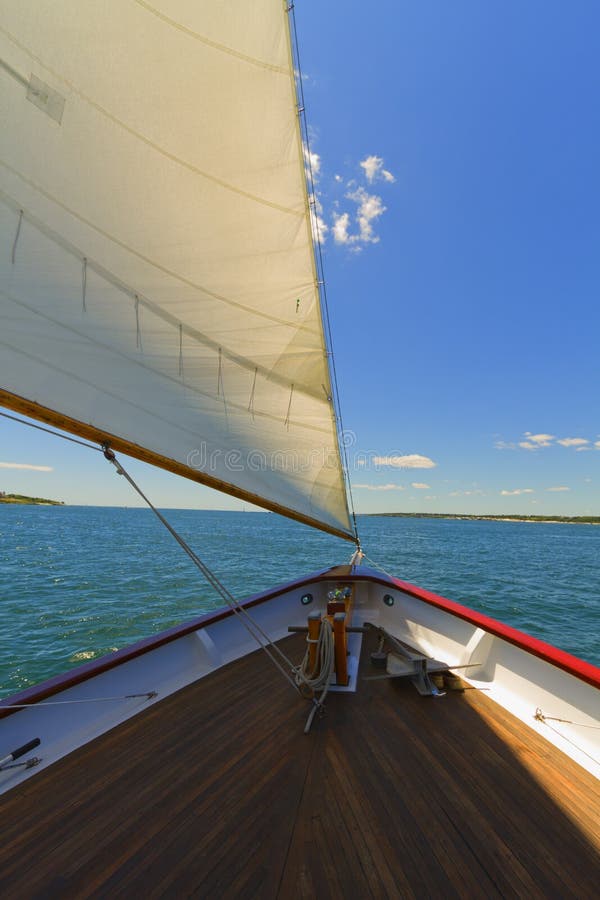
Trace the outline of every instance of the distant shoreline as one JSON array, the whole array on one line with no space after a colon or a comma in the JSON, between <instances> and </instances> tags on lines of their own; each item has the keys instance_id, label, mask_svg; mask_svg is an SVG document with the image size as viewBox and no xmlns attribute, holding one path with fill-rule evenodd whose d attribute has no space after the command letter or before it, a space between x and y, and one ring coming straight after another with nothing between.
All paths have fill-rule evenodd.
<instances>
[{"instance_id":1,"label":"distant shoreline","mask_svg":"<svg viewBox=\"0 0 600 900\"><path fill-rule=\"evenodd\" d=\"M549 524L579 524L600 525L600 516L549 516L533 515L529 516L523 515L495 515L489 514L485 515L463 514L395 512L391 513L365 513L361 515L372 516L418 518L429 518L482 521L523 522L527 523L538 522Z\"/></svg>"},{"instance_id":2,"label":"distant shoreline","mask_svg":"<svg viewBox=\"0 0 600 900\"><path fill-rule=\"evenodd\" d=\"M11 494L0 494L0 503L24 505L49 505L53 506L64 505L64 501L57 501L44 498L30 497L25 495Z\"/></svg>"}]
</instances>

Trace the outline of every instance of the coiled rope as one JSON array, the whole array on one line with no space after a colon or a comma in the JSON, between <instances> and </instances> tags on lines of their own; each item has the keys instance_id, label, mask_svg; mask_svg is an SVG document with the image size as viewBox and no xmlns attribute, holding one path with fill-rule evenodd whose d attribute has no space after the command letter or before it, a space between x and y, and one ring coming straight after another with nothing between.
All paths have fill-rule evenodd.
<instances>
[{"instance_id":1,"label":"coiled rope","mask_svg":"<svg viewBox=\"0 0 600 900\"><path fill-rule=\"evenodd\" d=\"M313 705L305 726L304 733L308 733L317 710L323 711L323 704L328 691L335 664L334 639L333 630L331 624L327 618L323 616L318 639L314 640L307 636L307 648L303 659L299 666L294 669L296 684L301 694L305 688L311 691ZM311 649L312 644L316 644L315 662L312 670L310 665ZM313 696L321 692L319 697Z\"/></svg>"}]
</instances>

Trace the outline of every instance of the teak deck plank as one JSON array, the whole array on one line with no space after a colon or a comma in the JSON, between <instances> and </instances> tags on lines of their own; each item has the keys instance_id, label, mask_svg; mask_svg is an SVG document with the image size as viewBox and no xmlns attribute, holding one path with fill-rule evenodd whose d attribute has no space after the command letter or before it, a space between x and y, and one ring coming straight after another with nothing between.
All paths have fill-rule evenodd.
<instances>
[{"instance_id":1,"label":"teak deck plank","mask_svg":"<svg viewBox=\"0 0 600 900\"><path fill-rule=\"evenodd\" d=\"M4 898L53 897L315 897L596 897L600 878L600 786L595 779L483 694L472 690L436 699L419 697L412 687L397 680L359 681L358 693L329 695L326 715L307 737L302 732L309 705L297 697L259 651L182 690L67 757L1 799L0 895ZM296 658L302 655L302 638L294 635L285 642ZM369 638L364 642L361 675L369 673Z\"/></svg>"}]
</instances>

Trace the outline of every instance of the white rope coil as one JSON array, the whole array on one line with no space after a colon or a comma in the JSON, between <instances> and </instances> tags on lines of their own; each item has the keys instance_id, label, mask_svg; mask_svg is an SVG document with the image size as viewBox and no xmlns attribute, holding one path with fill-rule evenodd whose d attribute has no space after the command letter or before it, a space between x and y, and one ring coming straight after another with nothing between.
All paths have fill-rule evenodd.
<instances>
[{"instance_id":1,"label":"white rope coil","mask_svg":"<svg viewBox=\"0 0 600 900\"><path fill-rule=\"evenodd\" d=\"M315 662L313 669L310 668L310 646L307 647L304 657L300 665L294 668L295 681L298 686L302 684L307 685L316 693L328 688L334 665L334 640L332 627L327 617L322 618L318 640L307 639L307 645L316 645Z\"/></svg>"}]
</instances>

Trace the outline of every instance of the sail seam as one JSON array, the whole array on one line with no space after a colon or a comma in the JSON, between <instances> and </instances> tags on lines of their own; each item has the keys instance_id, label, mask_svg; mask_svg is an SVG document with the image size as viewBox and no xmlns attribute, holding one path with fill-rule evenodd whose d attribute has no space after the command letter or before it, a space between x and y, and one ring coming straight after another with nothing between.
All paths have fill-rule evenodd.
<instances>
[{"instance_id":1,"label":"sail seam","mask_svg":"<svg viewBox=\"0 0 600 900\"><path fill-rule=\"evenodd\" d=\"M244 197L252 201L266 206L284 214L299 218L303 218L304 212L285 207L270 200L255 195L203 170L162 147L123 121L83 92L69 80L49 66L39 57L19 41L9 32L0 26L0 32L20 50L69 89L75 95L109 120L132 136L171 161L181 166L194 174L206 179L220 187Z\"/></svg>"},{"instance_id":2,"label":"sail seam","mask_svg":"<svg viewBox=\"0 0 600 900\"><path fill-rule=\"evenodd\" d=\"M288 389L289 381L278 375L272 370L223 347L216 341L194 328L185 324L114 275L98 263L84 256L81 251L27 211L20 210L20 214L33 226L68 253L85 264L84 309L86 309L87 289L87 270L90 269L121 292L133 299L138 298L139 302L159 318L178 329L182 328L184 333L200 344L216 351L221 350L224 356L246 370L253 371L256 367L268 380ZM320 393L300 385L299 390L305 395L320 401ZM0 190L0 197L10 206L18 210L17 203ZM314 350L305 356L314 356L322 351Z\"/></svg>"},{"instance_id":3,"label":"sail seam","mask_svg":"<svg viewBox=\"0 0 600 900\"><path fill-rule=\"evenodd\" d=\"M133 1L159 19L175 29L200 42L212 48L225 53L250 64L280 74L287 75L287 68L273 63L266 62L208 38L172 19L157 10L144 0L135 0Z\"/></svg>"},{"instance_id":4,"label":"sail seam","mask_svg":"<svg viewBox=\"0 0 600 900\"><path fill-rule=\"evenodd\" d=\"M179 282L212 298L233 307L279 325L313 334L315 333L314 329L261 311L219 294L186 278L138 251L68 206L47 191L43 187L32 180L4 160L0 158L0 165L16 176L38 193L76 219L130 254ZM56 242L71 249L72 245L46 225L29 213L28 218ZM14 199L0 190L0 196L6 200L8 204L18 209L19 205ZM84 255L79 251L75 251L77 256Z\"/></svg>"},{"instance_id":5,"label":"sail seam","mask_svg":"<svg viewBox=\"0 0 600 900\"><path fill-rule=\"evenodd\" d=\"M16 305L21 307L68 332L86 340L91 344L108 351L118 357L155 375L171 382L178 383L178 379L158 370L154 369L139 359L135 359L117 348L108 345L71 326L66 325L17 298L5 290L0 289L0 294ZM64 375L74 379L122 402L127 402L132 406L150 415L155 415L147 409L84 379L65 369L61 369L50 362L29 354L12 344L0 341L0 345L7 347L34 361L50 368ZM208 400L215 401L223 398L204 391L197 387L188 383L185 388ZM304 422L292 422L296 425L310 431L327 434L329 430ZM281 421L279 417L271 413L255 409L254 414L264 419L277 423ZM248 412L242 404L230 403L230 407L240 412ZM168 420L160 417L165 423L175 427L182 427ZM184 429L191 435L198 437L194 432Z\"/></svg>"}]
</instances>

